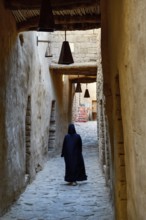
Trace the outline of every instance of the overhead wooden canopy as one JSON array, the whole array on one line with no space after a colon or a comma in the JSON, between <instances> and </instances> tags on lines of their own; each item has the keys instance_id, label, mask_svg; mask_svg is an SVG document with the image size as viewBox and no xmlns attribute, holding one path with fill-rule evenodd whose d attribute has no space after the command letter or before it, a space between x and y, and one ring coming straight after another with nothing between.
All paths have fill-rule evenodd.
<instances>
[{"instance_id":1,"label":"overhead wooden canopy","mask_svg":"<svg viewBox=\"0 0 146 220\"><path fill-rule=\"evenodd\" d=\"M100 16L100 0L50 0L51 5L51 9L53 13L54 21L55 24L54 29L57 30L84 30L91 29L100 28L101 23ZM15 18L18 30L18 31L37 30L38 28L41 4L41 0L5 0L5 4L6 8L11 10Z\"/></svg>"}]
</instances>

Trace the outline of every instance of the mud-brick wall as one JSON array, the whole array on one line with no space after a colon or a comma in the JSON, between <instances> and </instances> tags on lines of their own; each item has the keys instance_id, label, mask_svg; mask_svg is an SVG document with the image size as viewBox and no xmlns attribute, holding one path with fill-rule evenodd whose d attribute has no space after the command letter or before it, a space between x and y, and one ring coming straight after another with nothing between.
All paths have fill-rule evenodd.
<instances>
[{"instance_id":1,"label":"mud-brick wall","mask_svg":"<svg viewBox=\"0 0 146 220\"><path fill-rule=\"evenodd\" d=\"M64 134L66 131L66 122L68 119L67 110L68 102L68 93L65 93L65 89L68 85L68 81L63 82L61 76L54 77L49 72L49 60L45 58L46 44L36 44L36 32L21 33L17 35L15 27L15 21L10 11L5 9L2 1L0 4L0 12L2 17L5 18L0 20L1 29L0 34L0 114L0 193L0 216L17 197L26 185L26 180L33 180L36 174L43 166L48 157L48 144L50 120L52 101L56 100L56 110L55 114L56 122L56 135L57 139L56 144L59 149L61 147ZM47 38L48 34L44 36ZM65 103L63 97L65 96Z\"/></svg>"},{"instance_id":2,"label":"mud-brick wall","mask_svg":"<svg viewBox=\"0 0 146 220\"><path fill-rule=\"evenodd\" d=\"M145 145L146 141L146 104L145 100L146 88L146 76L145 72L146 66L146 27L145 14L146 6L146 2L142 0L138 4L134 1L117 1L113 0L108 4L106 0L101 2L105 4L104 11L101 12L107 15L106 23L103 22L103 26L102 39L104 44L103 47L103 59L109 62L104 62L105 66L103 75L112 91L112 100L111 104L113 109L112 114L112 125L110 122L112 142L112 149L114 157L114 161L113 171L115 175L113 179L115 186L115 191L116 219L119 220L123 219L134 220L145 220L146 200L146 149ZM119 92L117 93L116 85L119 85ZM119 79L119 83L114 83L118 77ZM119 184L124 181L123 187ZM125 206L126 196L127 198L126 208ZM127 185L125 188L125 178ZM125 189L127 186L127 196ZM105 26L107 31L105 33ZM127 212L127 218L126 215L126 210Z\"/></svg>"},{"instance_id":3,"label":"mud-brick wall","mask_svg":"<svg viewBox=\"0 0 146 220\"><path fill-rule=\"evenodd\" d=\"M120 78L118 68L117 59L119 50L118 47L121 44L118 42L119 38L115 37L113 33L115 32L120 33L118 29L122 30L114 16L118 16L119 12L118 9L122 9L121 3L113 3L115 7L114 9L112 8L113 17L110 16L111 9L111 5L106 2L107 1L102 1L102 6L101 4L103 14L102 19L102 27L103 25L102 34L102 48L103 80L104 78L103 84L105 99L106 100L105 104L105 108L107 116L109 130L109 134L111 146L111 164L110 171L112 192L113 198L113 202L115 210L115 219L120 220L127 219L127 192L126 177L125 154L125 146L123 134L123 118L121 112L121 100L122 92L120 86Z\"/></svg>"}]
</instances>

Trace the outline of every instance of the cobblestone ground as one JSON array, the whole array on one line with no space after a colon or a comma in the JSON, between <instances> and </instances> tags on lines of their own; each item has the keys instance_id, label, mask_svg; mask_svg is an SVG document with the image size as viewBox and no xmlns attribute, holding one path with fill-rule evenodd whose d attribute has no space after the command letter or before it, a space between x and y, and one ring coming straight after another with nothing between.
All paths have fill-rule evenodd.
<instances>
[{"instance_id":1,"label":"cobblestone ground","mask_svg":"<svg viewBox=\"0 0 146 220\"><path fill-rule=\"evenodd\" d=\"M75 124L77 132L81 135L83 142L83 154L85 162L86 170L88 176L88 180L83 182L79 182L77 186L71 186L67 185L64 181L64 160L59 155L49 160L46 165L43 171L39 172L34 182L28 186L24 193L20 197L18 201L13 205L7 214L0 218L2 220L112 220L112 210L107 189L104 178L99 166L98 159L96 128L96 122L89 122L85 123L77 123Z\"/></svg>"}]
</instances>

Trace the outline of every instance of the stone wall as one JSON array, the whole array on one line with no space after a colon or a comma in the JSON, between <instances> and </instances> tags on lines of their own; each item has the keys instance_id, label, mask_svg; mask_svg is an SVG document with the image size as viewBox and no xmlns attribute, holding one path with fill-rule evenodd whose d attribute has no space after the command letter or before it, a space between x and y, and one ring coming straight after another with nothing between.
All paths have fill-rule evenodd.
<instances>
[{"instance_id":1,"label":"stone wall","mask_svg":"<svg viewBox=\"0 0 146 220\"><path fill-rule=\"evenodd\" d=\"M99 60L101 56L100 52L98 49L100 46L100 29L93 29L95 30L81 31L67 31L66 34L66 39L70 44L71 49L74 61L74 62L78 63L82 62L82 63L86 62L90 62ZM52 42L51 44L53 57L51 61L56 63L58 62L61 49L62 43L65 39L65 32L63 31L56 31L52 33L51 32L51 37Z\"/></svg>"},{"instance_id":2,"label":"stone wall","mask_svg":"<svg viewBox=\"0 0 146 220\"><path fill-rule=\"evenodd\" d=\"M102 1L102 50L103 66L104 88L106 99L106 110L108 117L110 132L112 155L112 166L114 194L116 210L115 217L116 220L127 219L132 220L145 219L146 197L145 195L146 191L145 187L146 179L146 157L145 159L146 151L145 145L146 141L146 137L145 133L146 129L146 122L145 118L146 112L145 91L146 85L146 73L145 75L146 64L145 60L146 54L146 28L145 30L146 23L145 18L146 2L143 0L138 4L133 1L120 1L111 0L108 4L107 1ZM118 93L117 87L119 87L119 91ZM116 80L119 79L119 84Z\"/></svg>"}]
</instances>

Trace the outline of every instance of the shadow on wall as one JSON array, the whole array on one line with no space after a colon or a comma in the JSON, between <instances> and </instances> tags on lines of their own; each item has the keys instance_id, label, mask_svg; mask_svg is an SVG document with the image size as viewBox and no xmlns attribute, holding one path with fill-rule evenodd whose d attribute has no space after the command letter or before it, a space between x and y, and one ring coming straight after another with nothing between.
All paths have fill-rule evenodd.
<instances>
[{"instance_id":1,"label":"shadow on wall","mask_svg":"<svg viewBox=\"0 0 146 220\"><path fill-rule=\"evenodd\" d=\"M63 75L59 74L50 73L52 79L52 83L53 89L55 93L57 101L59 105L62 105L63 101L63 89L62 76Z\"/></svg>"}]
</instances>

